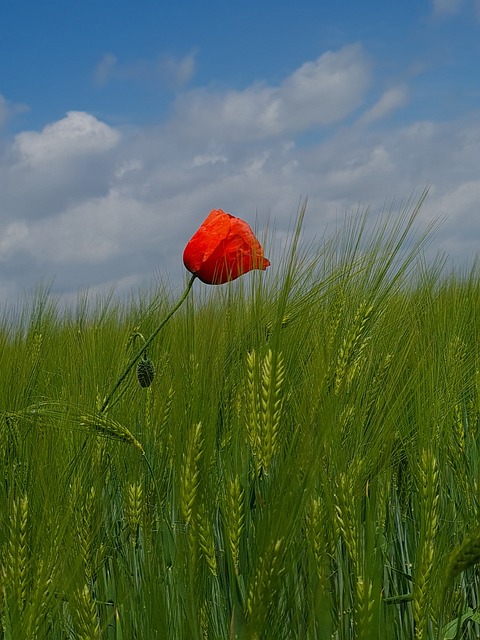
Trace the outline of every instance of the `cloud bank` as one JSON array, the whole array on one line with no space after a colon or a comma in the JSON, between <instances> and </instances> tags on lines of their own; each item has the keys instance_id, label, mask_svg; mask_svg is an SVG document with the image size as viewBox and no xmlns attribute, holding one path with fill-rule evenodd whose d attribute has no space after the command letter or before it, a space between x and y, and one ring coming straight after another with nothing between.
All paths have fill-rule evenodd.
<instances>
[{"instance_id":1,"label":"cloud bank","mask_svg":"<svg viewBox=\"0 0 480 640\"><path fill-rule=\"evenodd\" d=\"M447 122L395 120L412 98L408 84L386 87L380 94L376 88L373 62L360 44L353 44L304 63L276 85L256 83L241 90L204 87L181 92L174 101L172 115L158 126L130 129L115 127L89 113L74 110L39 131L23 131L0 147L0 235L1 303L24 290L32 290L39 279L54 279L54 289L67 296L84 287L100 290L116 285L120 293L150 279L155 272L181 287L184 271L181 261L183 246L212 208L222 208L254 224L257 212L259 221L272 217L280 234L286 232L302 198L309 198L305 231L309 239L364 205L380 210L389 198L405 198L431 184L430 194L422 213L425 222L444 213L447 217L434 245L460 260L476 251L474 239L480 237L480 180L477 169L480 164L480 112ZM102 79L117 62L106 59Z\"/></svg>"}]
</instances>

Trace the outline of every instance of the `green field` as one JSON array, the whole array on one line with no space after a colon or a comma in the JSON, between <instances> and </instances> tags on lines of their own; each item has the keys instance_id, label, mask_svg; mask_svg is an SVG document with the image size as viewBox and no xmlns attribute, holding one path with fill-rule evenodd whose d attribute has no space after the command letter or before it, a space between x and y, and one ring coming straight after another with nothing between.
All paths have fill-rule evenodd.
<instances>
[{"instance_id":1,"label":"green field","mask_svg":"<svg viewBox=\"0 0 480 640\"><path fill-rule=\"evenodd\" d=\"M151 387L141 388L132 369L103 414L99 410L130 359L182 294L160 286L121 303L114 297L92 301L85 297L67 311L46 293L5 313L0 328L1 375L0 380L0 638L11 640L289 639L384 640L478 638L480 633L479 587L480 535L480 270L477 264L457 274L443 270L441 260L427 263L414 206L378 217L361 214L328 239L308 247L301 241L301 218L288 246L276 256L269 255L268 238L263 244L273 266L266 272L253 272L226 286L209 286L195 281L190 296L147 349L157 371Z\"/></svg>"}]
</instances>

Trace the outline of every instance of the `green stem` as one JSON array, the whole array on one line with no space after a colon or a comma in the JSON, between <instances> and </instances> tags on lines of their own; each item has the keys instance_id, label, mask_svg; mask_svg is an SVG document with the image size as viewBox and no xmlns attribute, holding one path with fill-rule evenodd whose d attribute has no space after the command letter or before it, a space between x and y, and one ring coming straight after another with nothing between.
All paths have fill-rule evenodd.
<instances>
[{"instance_id":1,"label":"green stem","mask_svg":"<svg viewBox=\"0 0 480 640\"><path fill-rule=\"evenodd\" d=\"M195 279L197 275L192 275L183 294L176 304L156 328L139 350L132 358L129 362L125 370L117 381L110 393L106 396L99 413L103 413L107 408L112 398L117 390L123 382L135 364L158 334L160 331L184 302L188 295Z\"/></svg>"}]
</instances>

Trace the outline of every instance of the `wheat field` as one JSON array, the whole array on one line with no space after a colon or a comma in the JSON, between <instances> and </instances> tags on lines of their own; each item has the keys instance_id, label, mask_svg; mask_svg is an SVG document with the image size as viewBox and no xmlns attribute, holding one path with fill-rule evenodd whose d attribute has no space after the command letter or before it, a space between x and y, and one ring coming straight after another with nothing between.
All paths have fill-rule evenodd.
<instances>
[{"instance_id":1,"label":"wheat field","mask_svg":"<svg viewBox=\"0 0 480 640\"><path fill-rule=\"evenodd\" d=\"M12 640L288 639L385 640L479 638L480 632L479 590L480 532L480 272L477 264L461 272L446 272L440 259L427 262L423 252L430 233L417 234L418 203L376 220L362 213L321 243L303 246L300 215L296 231L267 274L255 273L217 288L196 282L188 299L148 347L149 370L144 364L142 387L133 369L104 412L101 405L135 351L176 301L172 291L161 284L122 303L113 296L92 301L86 297L64 310L47 291L5 313L0 326L0 470L0 638Z\"/></svg>"}]
</instances>

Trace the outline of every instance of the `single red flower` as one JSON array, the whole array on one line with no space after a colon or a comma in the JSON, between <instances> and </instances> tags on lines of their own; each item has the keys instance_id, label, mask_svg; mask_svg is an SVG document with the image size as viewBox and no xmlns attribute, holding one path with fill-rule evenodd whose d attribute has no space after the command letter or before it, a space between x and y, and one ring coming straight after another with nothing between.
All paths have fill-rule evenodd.
<instances>
[{"instance_id":1,"label":"single red flower","mask_svg":"<svg viewBox=\"0 0 480 640\"><path fill-rule=\"evenodd\" d=\"M221 210L212 210L198 230L185 247L183 258L184 266L206 284L222 284L235 279L244 274L254 269L265 270L270 264L269 260L264 257L262 247L247 223Z\"/></svg>"}]
</instances>

